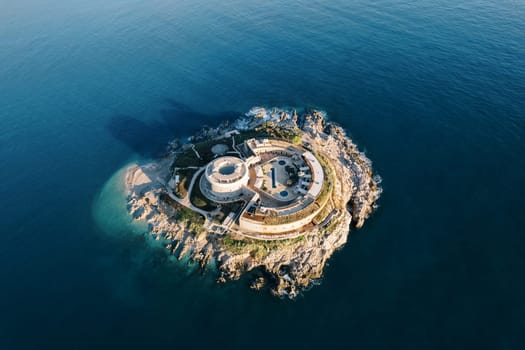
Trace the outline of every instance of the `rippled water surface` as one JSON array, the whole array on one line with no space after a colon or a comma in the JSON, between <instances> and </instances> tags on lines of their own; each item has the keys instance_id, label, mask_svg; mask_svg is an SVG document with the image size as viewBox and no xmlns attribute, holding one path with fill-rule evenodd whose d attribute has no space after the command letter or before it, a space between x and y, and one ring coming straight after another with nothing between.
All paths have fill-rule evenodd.
<instances>
[{"instance_id":1,"label":"rippled water surface","mask_svg":"<svg viewBox=\"0 0 525 350\"><path fill-rule=\"evenodd\" d=\"M516 0L326 1L242 1L4 0L0 2L0 196L3 222L0 240L0 349L184 348L384 348L440 349L447 348L522 349L525 345L525 279L524 203L525 155L525 3ZM217 286L211 273L201 275L194 266L173 262L156 243L141 234L146 228L132 223L126 215L119 170L131 161L157 156L170 138L187 136L202 126L239 115L254 105L318 107L343 126L374 163L385 182L379 209L362 230L351 233L349 243L331 259L322 283L292 302L250 291L246 281Z\"/></svg>"}]
</instances>

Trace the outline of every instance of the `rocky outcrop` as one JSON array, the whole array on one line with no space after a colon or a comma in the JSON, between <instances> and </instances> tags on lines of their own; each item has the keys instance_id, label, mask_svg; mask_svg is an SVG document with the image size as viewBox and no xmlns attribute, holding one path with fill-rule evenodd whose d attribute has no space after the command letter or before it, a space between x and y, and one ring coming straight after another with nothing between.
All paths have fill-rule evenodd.
<instances>
[{"instance_id":1,"label":"rocky outcrop","mask_svg":"<svg viewBox=\"0 0 525 350\"><path fill-rule=\"evenodd\" d=\"M374 209L381 192L379 176L373 175L371 162L348 137L341 127L327 120L321 111L309 111L303 114L276 109L269 111L258 107L232 124L224 123L215 129L207 128L197 134L199 139L210 139L239 127L260 130L261 126L271 122L272 127L300 135L304 145L318 155L329 168L333 190L330 198L332 209L328 222L322 225L315 226L301 237L283 241L254 241L241 236L221 235L203 228L195 222L203 219L197 215L188 217L188 209L182 207L165 185L171 176L172 164L182 146L178 141L170 143L167 156L159 161L146 165L129 167L126 178L130 213L135 219L147 221L152 235L165 242L167 250L179 259L187 256L199 263L203 270L210 264L216 264L220 272L218 282L239 279L245 272L260 270L250 287L257 290L267 287L273 294L292 298L321 278L327 261L334 252L346 243L352 222L356 228L361 227Z\"/></svg>"}]
</instances>

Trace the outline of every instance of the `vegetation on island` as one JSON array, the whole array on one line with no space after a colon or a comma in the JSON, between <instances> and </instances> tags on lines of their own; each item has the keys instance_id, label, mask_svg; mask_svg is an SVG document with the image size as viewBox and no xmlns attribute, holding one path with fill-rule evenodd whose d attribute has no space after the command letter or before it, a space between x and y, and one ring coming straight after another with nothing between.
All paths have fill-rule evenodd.
<instances>
[{"instance_id":1,"label":"vegetation on island","mask_svg":"<svg viewBox=\"0 0 525 350\"><path fill-rule=\"evenodd\" d=\"M185 144L181 149L176 152L176 155L171 167L173 171L177 168L185 168L190 166L195 167L200 167L206 165L217 156L212 152L212 147L217 144L228 143L228 140L221 139L217 140L213 140L207 140L203 141L193 144Z\"/></svg>"},{"instance_id":2,"label":"vegetation on island","mask_svg":"<svg viewBox=\"0 0 525 350\"><path fill-rule=\"evenodd\" d=\"M261 259L263 258L273 251L294 245L300 242L304 242L305 238L306 237L302 236L290 239L270 241L266 241L243 238L236 239L229 235L227 235L222 240L223 246L232 253L237 254L249 254L252 258Z\"/></svg>"},{"instance_id":3,"label":"vegetation on island","mask_svg":"<svg viewBox=\"0 0 525 350\"><path fill-rule=\"evenodd\" d=\"M205 220L203 216L196 212L180 204L173 199L166 193L162 192L159 196L159 200L160 200L168 204L173 210L171 219L185 224L188 231L195 233L197 235L205 232L204 226Z\"/></svg>"},{"instance_id":4,"label":"vegetation on island","mask_svg":"<svg viewBox=\"0 0 525 350\"><path fill-rule=\"evenodd\" d=\"M291 142L294 144L299 144L302 142L301 135L302 133L300 129L296 127L287 127L279 126L275 123L270 121L265 122L255 129L257 132L265 134L269 137L273 137L279 139L283 139Z\"/></svg>"},{"instance_id":5,"label":"vegetation on island","mask_svg":"<svg viewBox=\"0 0 525 350\"><path fill-rule=\"evenodd\" d=\"M193 176L197 169L189 168L179 168L175 170L174 175L179 175L179 182L175 185L174 189L174 193L177 197L182 198L186 197L189 189L189 185Z\"/></svg>"},{"instance_id":6,"label":"vegetation on island","mask_svg":"<svg viewBox=\"0 0 525 350\"><path fill-rule=\"evenodd\" d=\"M295 127L288 127L280 126L275 123L271 121L268 121L261 124L261 125L254 129L240 131L239 134L234 136L237 145L247 140L253 138L273 138L285 140L292 142L294 144L301 144L302 140L301 136L302 132L299 128Z\"/></svg>"},{"instance_id":7,"label":"vegetation on island","mask_svg":"<svg viewBox=\"0 0 525 350\"><path fill-rule=\"evenodd\" d=\"M197 213L190 209L180 205L177 206L174 218L177 221L185 223L187 230L196 234L197 235L206 232L204 226L205 220L203 216Z\"/></svg>"},{"instance_id":8,"label":"vegetation on island","mask_svg":"<svg viewBox=\"0 0 525 350\"><path fill-rule=\"evenodd\" d=\"M190 195L190 200L192 204L201 209L207 211L211 211L217 208L217 204L216 204L205 197L202 193L199 184L203 174L200 174L197 178L194 185L192 189L192 193Z\"/></svg>"}]
</instances>

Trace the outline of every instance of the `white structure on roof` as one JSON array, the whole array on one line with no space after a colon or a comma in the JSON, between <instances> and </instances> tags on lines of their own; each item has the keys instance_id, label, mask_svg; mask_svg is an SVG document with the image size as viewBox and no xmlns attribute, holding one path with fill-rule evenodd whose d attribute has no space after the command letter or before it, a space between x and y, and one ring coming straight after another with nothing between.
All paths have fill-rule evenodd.
<instances>
[{"instance_id":1,"label":"white structure on roof","mask_svg":"<svg viewBox=\"0 0 525 350\"><path fill-rule=\"evenodd\" d=\"M225 202L238 200L242 195L243 191L243 187L247 185L249 178L248 166L240 158L229 156L224 156L216 159L209 163L206 168L200 183L201 192L209 199L213 201Z\"/></svg>"},{"instance_id":2,"label":"white structure on roof","mask_svg":"<svg viewBox=\"0 0 525 350\"><path fill-rule=\"evenodd\" d=\"M308 151L303 153L303 157L306 161L311 169L312 177L311 186L308 191L308 195L312 197L312 198L316 198L320 193L322 189L324 181L324 172L322 166L319 161L311 152Z\"/></svg>"}]
</instances>

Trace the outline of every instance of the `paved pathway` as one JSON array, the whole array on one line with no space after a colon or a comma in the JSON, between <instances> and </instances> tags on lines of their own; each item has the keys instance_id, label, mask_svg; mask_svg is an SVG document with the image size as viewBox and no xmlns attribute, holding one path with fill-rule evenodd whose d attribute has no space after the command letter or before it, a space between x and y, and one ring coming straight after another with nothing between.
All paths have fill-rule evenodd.
<instances>
[{"instance_id":1,"label":"paved pathway","mask_svg":"<svg viewBox=\"0 0 525 350\"><path fill-rule=\"evenodd\" d=\"M235 139L233 135L232 136L232 147L236 154L237 153L239 157L239 158L244 159L241 154L239 150L236 147Z\"/></svg>"},{"instance_id":2,"label":"paved pathway","mask_svg":"<svg viewBox=\"0 0 525 350\"><path fill-rule=\"evenodd\" d=\"M190 200L190 194L191 194L196 181L200 174L207 167L203 167L199 168L193 176L188 189L187 194L184 198L180 198L175 195L171 189L167 185L166 187L169 196L174 200L180 204L204 216L205 220L204 227L208 227L211 223L210 218L214 216L218 211L219 208L211 212L205 211L193 205Z\"/></svg>"}]
</instances>

